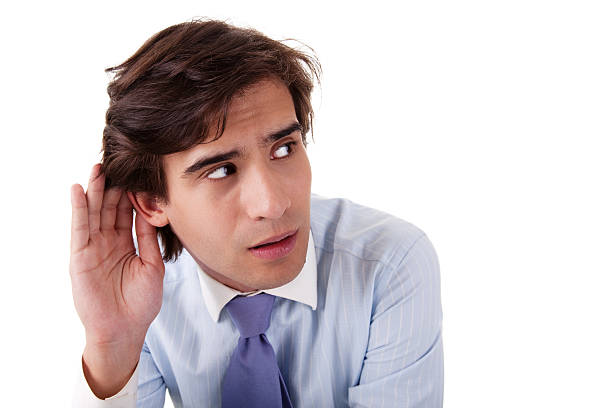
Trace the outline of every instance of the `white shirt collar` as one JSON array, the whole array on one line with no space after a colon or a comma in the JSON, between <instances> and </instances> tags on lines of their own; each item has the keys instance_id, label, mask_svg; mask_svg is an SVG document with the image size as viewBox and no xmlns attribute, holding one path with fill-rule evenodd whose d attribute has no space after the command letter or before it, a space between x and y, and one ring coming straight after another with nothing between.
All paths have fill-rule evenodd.
<instances>
[{"instance_id":1,"label":"white shirt collar","mask_svg":"<svg viewBox=\"0 0 612 408\"><path fill-rule=\"evenodd\" d=\"M262 292L292 300L308 305L315 311L317 304L317 274L316 257L313 239L311 230L310 232L305 264L299 274L293 280L282 286L252 293L243 293L227 286L215 280L197 266L199 280L206 307L212 319L216 322L218 322L221 311L226 304L237 295L250 295Z\"/></svg>"}]
</instances>

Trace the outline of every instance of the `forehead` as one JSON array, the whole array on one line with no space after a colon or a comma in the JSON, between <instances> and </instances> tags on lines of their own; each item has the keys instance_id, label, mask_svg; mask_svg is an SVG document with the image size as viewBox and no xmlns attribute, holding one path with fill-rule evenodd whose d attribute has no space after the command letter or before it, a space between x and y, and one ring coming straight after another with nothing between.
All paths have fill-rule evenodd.
<instances>
[{"instance_id":1,"label":"forehead","mask_svg":"<svg viewBox=\"0 0 612 408\"><path fill-rule=\"evenodd\" d=\"M234 97L228 107L225 130L220 140L227 136L239 131L243 137L248 136L256 137L258 132L269 130L295 119L295 111L293 101L288 89L279 79L266 79L247 88ZM246 133L245 128L250 128Z\"/></svg>"},{"instance_id":2,"label":"forehead","mask_svg":"<svg viewBox=\"0 0 612 408\"><path fill-rule=\"evenodd\" d=\"M228 107L224 132L218 139L198 144L188 150L164 156L163 163L165 169L170 177L173 173L178 174L187 164L195 161L204 155L209 155L233 149L246 150L253 146L266 135L272 132L277 131L297 121L292 97L286 85L277 79L265 79L247 88L234 97Z\"/></svg>"}]
</instances>

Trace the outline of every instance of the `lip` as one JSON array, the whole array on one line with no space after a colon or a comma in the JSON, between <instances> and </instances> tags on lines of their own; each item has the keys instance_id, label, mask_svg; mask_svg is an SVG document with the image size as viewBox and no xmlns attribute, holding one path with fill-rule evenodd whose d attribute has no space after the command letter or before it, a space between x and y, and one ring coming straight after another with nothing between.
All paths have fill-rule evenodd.
<instances>
[{"instance_id":1,"label":"lip","mask_svg":"<svg viewBox=\"0 0 612 408\"><path fill-rule=\"evenodd\" d=\"M296 230L291 231L275 236L269 238L256 244L249 248L250 249L255 249L255 247L270 243L279 241L284 239L292 235L293 235L297 232L297 228Z\"/></svg>"},{"instance_id":2,"label":"lip","mask_svg":"<svg viewBox=\"0 0 612 408\"><path fill-rule=\"evenodd\" d=\"M295 232L282 235L268 239L262 242L268 244L260 248L256 246L249 248L249 252L255 257L268 260L274 260L282 258L286 256L294 249L297 239L297 229ZM281 237L280 241L277 237ZM263 245L262 243L257 245Z\"/></svg>"}]
</instances>

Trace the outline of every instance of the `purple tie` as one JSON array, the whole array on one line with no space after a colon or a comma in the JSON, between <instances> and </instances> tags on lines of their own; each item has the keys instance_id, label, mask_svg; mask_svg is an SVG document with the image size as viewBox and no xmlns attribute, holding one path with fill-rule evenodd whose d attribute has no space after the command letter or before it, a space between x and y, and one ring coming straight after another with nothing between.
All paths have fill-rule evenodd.
<instances>
[{"instance_id":1,"label":"purple tie","mask_svg":"<svg viewBox=\"0 0 612 408\"><path fill-rule=\"evenodd\" d=\"M239 296L234 298L225 306L240 334L238 343L231 357L229 366L224 377L222 387L222 408L236 408L240 407L259 408L292 408L287 389L277 364L275 353L265 334L270 324L270 317L275 297L264 293L249 297Z\"/></svg>"}]
</instances>

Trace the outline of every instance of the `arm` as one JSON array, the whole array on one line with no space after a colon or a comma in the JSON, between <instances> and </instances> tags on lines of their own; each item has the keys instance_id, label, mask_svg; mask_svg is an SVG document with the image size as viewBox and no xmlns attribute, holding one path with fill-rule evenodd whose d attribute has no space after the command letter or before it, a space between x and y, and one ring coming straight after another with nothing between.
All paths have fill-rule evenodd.
<instances>
[{"instance_id":1,"label":"arm","mask_svg":"<svg viewBox=\"0 0 612 408\"><path fill-rule=\"evenodd\" d=\"M439 265L436 253L429 239L424 235L419 238L387 280L375 288L375 301L370 327L370 335L359 384L349 389L349 406L356 407L392 406L418 408L441 407L443 396L443 357L441 332L442 318Z\"/></svg>"},{"instance_id":2,"label":"arm","mask_svg":"<svg viewBox=\"0 0 612 408\"><path fill-rule=\"evenodd\" d=\"M145 343L140 354L140 359L133 373L124 387L116 394L105 399L99 399L93 392L88 384L84 374L83 365L79 364L79 372L73 398L73 408L133 408L137 407L148 408L160 408L164 406L166 387L162 377L149 351L147 344Z\"/></svg>"},{"instance_id":3,"label":"arm","mask_svg":"<svg viewBox=\"0 0 612 408\"><path fill-rule=\"evenodd\" d=\"M132 375L125 386L116 394L105 399L101 399L96 396L91 389L85 377L83 364L79 364L77 380L73 396L73 408L129 408L136 407L136 402L138 385L139 367L139 363L136 367Z\"/></svg>"}]
</instances>

